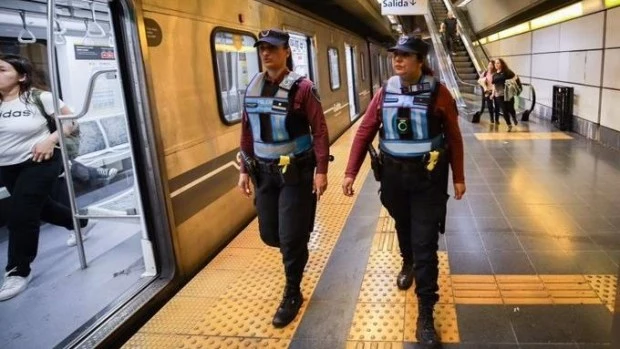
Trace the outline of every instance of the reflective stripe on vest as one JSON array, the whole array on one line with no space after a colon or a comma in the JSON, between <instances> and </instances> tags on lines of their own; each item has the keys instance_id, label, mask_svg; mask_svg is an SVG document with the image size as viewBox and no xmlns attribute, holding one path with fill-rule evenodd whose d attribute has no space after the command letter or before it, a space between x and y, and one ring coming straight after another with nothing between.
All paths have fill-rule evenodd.
<instances>
[{"instance_id":1,"label":"reflective stripe on vest","mask_svg":"<svg viewBox=\"0 0 620 349\"><path fill-rule=\"evenodd\" d=\"M271 97L264 97L260 95L265 81L266 73L263 72L256 75L247 88L244 100L245 109L248 116L254 141L254 151L257 157L268 159L276 159L283 155L296 155L308 150L312 147L312 138L309 134L300 136L295 139L291 139L286 127L286 120L290 111L295 107L289 104L289 92L296 81L303 77L291 71L280 84L275 96ZM261 139L260 114L269 114L270 116L273 143L266 142Z\"/></svg>"},{"instance_id":2,"label":"reflective stripe on vest","mask_svg":"<svg viewBox=\"0 0 620 349\"><path fill-rule=\"evenodd\" d=\"M424 76L420 84L411 87L411 94L402 94L400 79L398 76L393 76L388 80L384 90L385 92L382 107L382 121L383 131L380 140L380 149L391 155L399 157L406 157L419 156L424 154L443 145L443 134L438 135L431 139L429 132L429 117L428 112L431 101L431 95L434 91L436 82L434 78L430 76ZM412 137L414 139L401 139L398 129L398 111L403 108L408 108Z\"/></svg>"}]
</instances>

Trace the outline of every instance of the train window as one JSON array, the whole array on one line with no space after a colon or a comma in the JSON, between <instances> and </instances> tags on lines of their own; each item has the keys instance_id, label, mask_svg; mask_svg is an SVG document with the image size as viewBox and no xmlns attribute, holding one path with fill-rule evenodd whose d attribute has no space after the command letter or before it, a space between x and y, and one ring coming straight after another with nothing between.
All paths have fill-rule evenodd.
<instances>
[{"instance_id":1,"label":"train window","mask_svg":"<svg viewBox=\"0 0 620 349\"><path fill-rule=\"evenodd\" d=\"M311 60L311 39L303 34L289 33L290 37L289 41L289 45L291 49L291 55L293 63L293 71L314 81L314 77Z\"/></svg>"},{"instance_id":2,"label":"train window","mask_svg":"<svg viewBox=\"0 0 620 349\"><path fill-rule=\"evenodd\" d=\"M328 62L329 66L330 84L331 90L336 90L340 88L339 62L338 51L336 48L328 48Z\"/></svg>"},{"instance_id":3,"label":"train window","mask_svg":"<svg viewBox=\"0 0 620 349\"><path fill-rule=\"evenodd\" d=\"M216 30L212 34L212 46L214 54L216 80L218 88L219 104L222 121L226 124L232 124L241 120L245 90L252 77L259 72L259 62L257 50L254 46L256 39L249 33L238 32L226 29Z\"/></svg>"}]
</instances>

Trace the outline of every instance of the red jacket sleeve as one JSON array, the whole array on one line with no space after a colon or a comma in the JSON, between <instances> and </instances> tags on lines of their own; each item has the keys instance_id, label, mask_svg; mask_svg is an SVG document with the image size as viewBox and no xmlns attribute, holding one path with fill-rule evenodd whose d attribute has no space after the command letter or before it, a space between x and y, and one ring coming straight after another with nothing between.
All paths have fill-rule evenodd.
<instances>
[{"instance_id":1,"label":"red jacket sleeve","mask_svg":"<svg viewBox=\"0 0 620 349\"><path fill-rule=\"evenodd\" d=\"M465 183L464 170L464 150L463 141L458 121L458 111L456 104L449 91L444 85L440 85L437 98L435 103L435 114L441 117L447 139L450 159L450 163L452 170L454 183Z\"/></svg>"},{"instance_id":2,"label":"red jacket sleeve","mask_svg":"<svg viewBox=\"0 0 620 349\"><path fill-rule=\"evenodd\" d=\"M380 108L382 104L383 95L381 87L374 95L365 113L362 121L358 129L353 142L345 174L346 177L351 177L355 178L366 156L368 146L374 139L381 125L382 120L380 112Z\"/></svg>"},{"instance_id":3,"label":"red jacket sleeve","mask_svg":"<svg viewBox=\"0 0 620 349\"><path fill-rule=\"evenodd\" d=\"M328 170L329 154L329 139L328 130L322 106L320 101L313 91L313 83L307 79L302 79L299 84L299 88L295 97L295 108L300 107L306 113L313 137L313 143L317 164L316 173L322 174L326 174Z\"/></svg>"}]
</instances>

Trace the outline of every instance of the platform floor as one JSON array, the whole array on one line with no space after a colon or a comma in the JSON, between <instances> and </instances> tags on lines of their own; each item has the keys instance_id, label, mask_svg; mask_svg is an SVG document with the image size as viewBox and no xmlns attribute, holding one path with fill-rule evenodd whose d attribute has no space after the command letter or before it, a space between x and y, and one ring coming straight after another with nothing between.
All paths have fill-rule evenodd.
<instances>
[{"instance_id":1,"label":"platform floor","mask_svg":"<svg viewBox=\"0 0 620 349\"><path fill-rule=\"evenodd\" d=\"M447 348L609 348L620 255L620 153L589 141L577 135L555 132L546 122L535 119L527 123L522 122L509 134L503 126L460 122L465 142L467 194L462 201L449 200L447 233L440 237L440 301L435 311L437 328ZM352 198L343 197L340 187L354 131L356 125L331 146L336 159L329 171L329 189L318 205L317 221L310 243L310 258L302 286L305 301L298 317L285 329L271 327L271 319L279 302L284 283L280 252L264 245L259 239L256 219L124 345L128 348L415 348L416 300L412 290L399 292L394 282L401 264L392 220L381 206L377 195L378 185L369 173L368 160L364 164L356 183L357 194Z\"/></svg>"}]
</instances>

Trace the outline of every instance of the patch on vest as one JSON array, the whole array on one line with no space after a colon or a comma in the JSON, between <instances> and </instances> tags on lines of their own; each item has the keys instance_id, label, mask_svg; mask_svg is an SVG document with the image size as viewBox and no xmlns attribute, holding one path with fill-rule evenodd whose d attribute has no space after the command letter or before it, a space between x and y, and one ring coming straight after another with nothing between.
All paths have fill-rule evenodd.
<instances>
[{"instance_id":1,"label":"patch on vest","mask_svg":"<svg viewBox=\"0 0 620 349\"><path fill-rule=\"evenodd\" d=\"M318 92L315 86L312 86L311 90L312 94L317 100L317 101L321 102L319 93Z\"/></svg>"}]
</instances>

